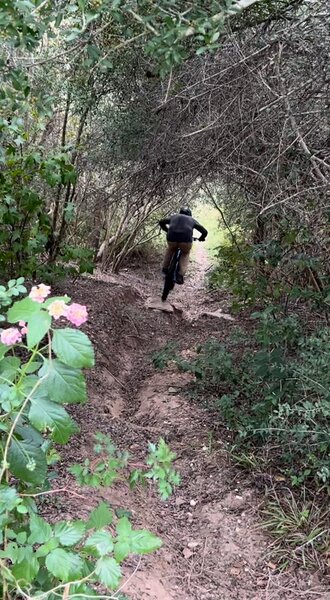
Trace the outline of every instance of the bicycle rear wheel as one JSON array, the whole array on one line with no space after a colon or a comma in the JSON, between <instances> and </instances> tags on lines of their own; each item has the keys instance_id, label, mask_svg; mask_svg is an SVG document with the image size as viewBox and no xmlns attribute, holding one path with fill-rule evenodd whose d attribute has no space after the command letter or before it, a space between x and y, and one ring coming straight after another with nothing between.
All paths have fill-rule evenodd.
<instances>
[{"instance_id":1,"label":"bicycle rear wheel","mask_svg":"<svg viewBox=\"0 0 330 600\"><path fill-rule=\"evenodd\" d=\"M177 249L172 257L171 262L169 266L167 275L165 277L163 292L161 298L163 302L166 300L169 294L173 289L175 284L175 276L180 255L180 251L181 250Z\"/></svg>"}]
</instances>

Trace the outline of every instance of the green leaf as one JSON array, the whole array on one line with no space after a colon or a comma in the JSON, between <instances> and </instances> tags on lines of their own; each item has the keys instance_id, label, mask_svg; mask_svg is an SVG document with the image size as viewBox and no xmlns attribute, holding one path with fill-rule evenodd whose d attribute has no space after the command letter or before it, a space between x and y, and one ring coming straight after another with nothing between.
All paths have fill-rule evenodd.
<instances>
[{"instance_id":1,"label":"green leaf","mask_svg":"<svg viewBox=\"0 0 330 600\"><path fill-rule=\"evenodd\" d=\"M39 569L39 563L31 547L19 548L19 554L17 562L12 566L11 571L12 574L20 585L23 586L33 581L38 573Z\"/></svg>"},{"instance_id":2,"label":"green leaf","mask_svg":"<svg viewBox=\"0 0 330 600\"><path fill-rule=\"evenodd\" d=\"M8 345L2 344L0 341L0 360L2 359L9 350L10 349Z\"/></svg>"},{"instance_id":3,"label":"green leaf","mask_svg":"<svg viewBox=\"0 0 330 600\"><path fill-rule=\"evenodd\" d=\"M85 545L86 548L91 548L96 549L99 556L103 556L107 554L112 551L114 546L113 541L111 534L106 531L96 531L86 540Z\"/></svg>"},{"instance_id":4,"label":"green leaf","mask_svg":"<svg viewBox=\"0 0 330 600\"><path fill-rule=\"evenodd\" d=\"M86 334L78 330L75 330L71 328L66 328L64 329L58 329L54 331L53 340L53 350L61 361L70 366L80 368L86 368L94 366L94 354L92 345Z\"/></svg>"},{"instance_id":5,"label":"green leaf","mask_svg":"<svg viewBox=\"0 0 330 600\"><path fill-rule=\"evenodd\" d=\"M45 432L49 429L51 432L51 437L55 442L63 444L67 443L71 436L77 429L77 428L74 422L63 407L56 403L48 400L38 394L31 398L31 405L29 413L29 420L36 429L41 432Z\"/></svg>"},{"instance_id":6,"label":"green leaf","mask_svg":"<svg viewBox=\"0 0 330 600\"><path fill-rule=\"evenodd\" d=\"M41 308L41 304L34 301L28 297L16 302L8 311L7 315L7 319L9 323L16 323L22 320L23 321L29 322L32 317L40 312Z\"/></svg>"},{"instance_id":7,"label":"green leaf","mask_svg":"<svg viewBox=\"0 0 330 600\"><path fill-rule=\"evenodd\" d=\"M50 552L59 546L59 541L55 538L51 538L47 543L40 546L39 547L36 551L36 556L39 557L43 557L47 556Z\"/></svg>"},{"instance_id":8,"label":"green leaf","mask_svg":"<svg viewBox=\"0 0 330 600\"><path fill-rule=\"evenodd\" d=\"M101 583L110 588L113 589L117 588L120 582L121 578L121 571L120 567L114 558L106 557L102 557L97 561L95 571L98 578Z\"/></svg>"},{"instance_id":9,"label":"green leaf","mask_svg":"<svg viewBox=\"0 0 330 600\"><path fill-rule=\"evenodd\" d=\"M64 522L56 523L54 529L54 534L60 541L61 545L66 546L70 546L74 545L81 540L85 532L85 524L81 521L77 521L73 522Z\"/></svg>"},{"instance_id":10,"label":"green leaf","mask_svg":"<svg viewBox=\"0 0 330 600\"><path fill-rule=\"evenodd\" d=\"M32 545L37 543L39 544L43 544L49 541L53 534L51 526L42 518L36 514L32 514L30 518L30 529L31 533L27 541Z\"/></svg>"},{"instance_id":11,"label":"green leaf","mask_svg":"<svg viewBox=\"0 0 330 600\"><path fill-rule=\"evenodd\" d=\"M31 440L20 440L16 437L13 437L8 454L8 461L10 465L9 470L14 476L26 482L37 484L43 483L45 479L47 471L46 457L41 448L33 444Z\"/></svg>"},{"instance_id":12,"label":"green leaf","mask_svg":"<svg viewBox=\"0 0 330 600\"><path fill-rule=\"evenodd\" d=\"M116 559L118 562L122 562L124 560L129 556L130 552L130 545L128 541L129 540L121 540L123 541L118 541L115 543L114 550L114 555Z\"/></svg>"},{"instance_id":13,"label":"green leaf","mask_svg":"<svg viewBox=\"0 0 330 600\"><path fill-rule=\"evenodd\" d=\"M18 374L18 370L20 366L20 362L19 358L13 356L9 356L4 358L0 361L0 383L4 382L7 380L13 382Z\"/></svg>"},{"instance_id":14,"label":"green leaf","mask_svg":"<svg viewBox=\"0 0 330 600\"><path fill-rule=\"evenodd\" d=\"M146 530L132 530L130 537L130 552L138 554L147 554L159 549L162 545L162 540L150 532Z\"/></svg>"},{"instance_id":15,"label":"green leaf","mask_svg":"<svg viewBox=\"0 0 330 600\"><path fill-rule=\"evenodd\" d=\"M30 349L37 345L43 338L49 330L51 325L51 317L48 312L43 310L38 313L32 316L28 322L27 341L28 348Z\"/></svg>"},{"instance_id":16,"label":"green leaf","mask_svg":"<svg viewBox=\"0 0 330 600\"><path fill-rule=\"evenodd\" d=\"M46 559L46 566L49 572L57 578L64 582L77 579L81 576L84 564L79 555L68 552L60 548L57 548L49 553Z\"/></svg>"},{"instance_id":17,"label":"green leaf","mask_svg":"<svg viewBox=\"0 0 330 600\"><path fill-rule=\"evenodd\" d=\"M90 529L92 528L99 529L112 523L113 517L113 513L110 509L107 503L103 502L99 504L99 506L90 513L89 519L87 523L87 528Z\"/></svg>"},{"instance_id":18,"label":"green leaf","mask_svg":"<svg viewBox=\"0 0 330 600\"><path fill-rule=\"evenodd\" d=\"M42 363L40 362L35 361L33 362L25 364L27 365L22 365L22 369L24 369L25 374L31 374L36 372L42 365Z\"/></svg>"},{"instance_id":19,"label":"green leaf","mask_svg":"<svg viewBox=\"0 0 330 600\"><path fill-rule=\"evenodd\" d=\"M130 553L139 554L147 554L161 547L162 541L158 537L146 530L133 530L131 524L126 516L118 520L116 527L116 529L118 536L115 545L114 552L116 559L120 562L126 558Z\"/></svg>"},{"instance_id":20,"label":"green leaf","mask_svg":"<svg viewBox=\"0 0 330 600\"><path fill-rule=\"evenodd\" d=\"M14 487L10 487L6 485L0 485L0 513L1 513L7 510L10 511L18 504L19 498L16 490Z\"/></svg>"},{"instance_id":21,"label":"green leaf","mask_svg":"<svg viewBox=\"0 0 330 600\"><path fill-rule=\"evenodd\" d=\"M132 526L130 522L127 517L122 517L122 518L118 520L118 522L116 526L116 530L119 536L122 537L126 536L126 537L130 536L132 530Z\"/></svg>"},{"instance_id":22,"label":"green leaf","mask_svg":"<svg viewBox=\"0 0 330 600\"><path fill-rule=\"evenodd\" d=\"M46 379L42 382L40 390L46 390L51 400L60 403L77 403L85 401L87 398L86 385L82 372L78 369L71 367L69 367L56 359L51 361L45 360L43 366L39 372L39 376L43 377L47 375Z\"/></svg>"}]
</instances>

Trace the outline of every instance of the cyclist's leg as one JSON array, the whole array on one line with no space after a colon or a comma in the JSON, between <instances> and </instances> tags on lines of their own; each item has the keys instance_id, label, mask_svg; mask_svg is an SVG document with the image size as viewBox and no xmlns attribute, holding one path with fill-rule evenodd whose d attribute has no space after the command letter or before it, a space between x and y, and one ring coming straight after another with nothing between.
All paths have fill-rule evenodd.
<instances>
[{"instance_id":1,"label":"cyclist's leg","mask_svg":"<svg viewBox=\"0 0 330 600\"><path fill-rule=\"evenodd\" d=\"M182 277L182 280L186 272L189 262L189 257L192 246L192 243L181 243L178 245L181 251L180 259L179 264L179 273Z\"/></svg>"},{"instance_id":2,"label":"cyclist's leg","mask_svg":"<svg viewBox=\"0 0 330 600\"><path fill-rule=\"evenodd\" d=\"M178 247L178 244L175 242L167 242L167 248L164 257L163 261L162 272L165 274L167 274L173 255Z\"/></svg>"}]
</instances>

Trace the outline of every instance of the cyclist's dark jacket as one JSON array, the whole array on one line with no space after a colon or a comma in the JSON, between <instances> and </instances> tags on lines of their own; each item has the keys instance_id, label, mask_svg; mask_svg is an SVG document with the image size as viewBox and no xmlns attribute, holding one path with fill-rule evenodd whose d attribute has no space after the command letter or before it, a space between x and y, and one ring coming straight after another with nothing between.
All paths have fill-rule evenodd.
<instances>
[{"instance_id":1,"label":"cyclist's dark jacket","mask_svg":"<svg viewBox=\"0 0 330 600\"><path fill-rule=\"evenodd\" d=\"M201 239L205 239L208 233L206 229L190 216L182 214L174 214L176 215L160 220L159 225L167 234L167 240L170 242L180 242L191 243L193 240L193 230L195 229L201 233Z\"/></svg>"}]
</instances>

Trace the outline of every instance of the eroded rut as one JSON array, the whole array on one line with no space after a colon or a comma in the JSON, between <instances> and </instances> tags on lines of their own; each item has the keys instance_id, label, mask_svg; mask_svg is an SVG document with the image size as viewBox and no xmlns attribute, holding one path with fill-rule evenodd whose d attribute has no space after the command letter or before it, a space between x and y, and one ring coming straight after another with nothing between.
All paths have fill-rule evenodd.
<instances>
[{"instance_id":1,"label":"eroded rut","mask_svg":"<svg viewBox=\"0 0 330 600\"><path fill-rule=\"evenodd\" d=\"M214 302L204 292L204 277L208 262L203 249L196 253L191 277L184 287L175 291L173 297L180 305L180 311L169 314L146 309L145 283L135 274L124 274L120 279L102 276L84 280L76 286L75 295L88 304L91 317L89 330L97 349L97 366L88 380L92 406L74 408L75 417L81 425L81 434L73 440L67 459L70 463L90 456L94 432L99 431L109 434L120 448L128 450L138 463L144 460L148 443L163 437L177 454L176 468L180 471L182 482L168 502L161 502L152 486L129 491L124 483L116 483L111 488L98 491L83 490L84 502L70 496L60 509L66 518L83 517L102 498L131 512L135 527L148 528L162 538L163 546L158 552L139 560L133 557L126 565L126 578L121 591L134 600L292 600L297 598L330 600L330 595L319 583L316 576L300 572L279 573L268 555L270 540L262 533L258 511L261 499L252 483L230 464L224 440L215 432L212 415L190 400L184 392L191 375L179 373L173 363L162 371L154 371L149 353L174 338L181 342L182 352L191 353L195 344L209 335L226 336L233 323L222 317L201 317L204 312L228 311L226 300ZM154 295L158 295L161 284L157 276L152 284ZM64 484L72 488L74 484L68 475L63 475Z\"/></svg>"}]
</instances>

